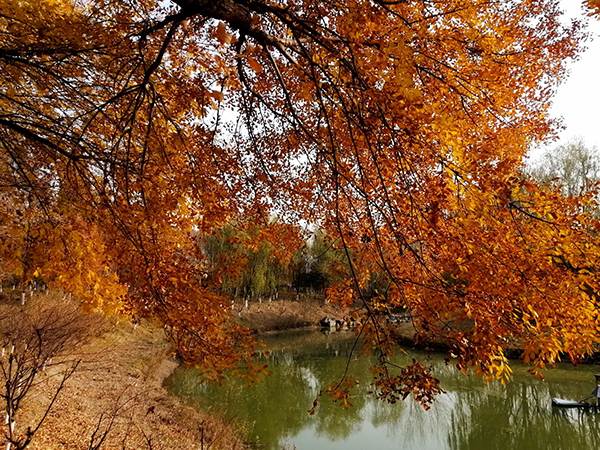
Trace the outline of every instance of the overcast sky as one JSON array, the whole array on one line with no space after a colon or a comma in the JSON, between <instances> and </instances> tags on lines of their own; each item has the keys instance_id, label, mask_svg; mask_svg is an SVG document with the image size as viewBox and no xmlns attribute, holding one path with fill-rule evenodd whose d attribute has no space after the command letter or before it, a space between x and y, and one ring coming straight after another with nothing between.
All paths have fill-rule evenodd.
<instances>
[{"instance_id":1,"label":"overcast sky","mask_svg":"<svg viewBox=\"0 0 600 450\"><path fill-rule=\"evenodd\" d=\"M570 64L571 73L568 78L559 89L551 111L553 117L562 117L566 128L560 132L560 141L552 146L566 142L575 137L581 136L588 147L596 146L600 152L600 18L590 18L589 23L589 29L593 35L593 40L587 42L587 49L578 60ZM562 0L562 5L568 15L572 17L584 17L584 12L582 6L583 0Z\"/></svg>"}]
</instances>

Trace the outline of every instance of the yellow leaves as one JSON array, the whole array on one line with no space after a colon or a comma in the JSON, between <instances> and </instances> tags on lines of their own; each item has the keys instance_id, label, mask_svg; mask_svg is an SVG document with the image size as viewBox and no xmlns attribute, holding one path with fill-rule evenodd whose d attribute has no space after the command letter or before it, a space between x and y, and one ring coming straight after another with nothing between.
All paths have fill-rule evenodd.
<instances>
[{"instance_id":1,"label":"yellow leaves","mask_svg":"<svg viewBox=\"0 0 600 450\"><path fill-rule=\"evenodd\" d=\"M359 275L358 280L358 284L360 289L362 289L366 288L367 284L370 280L370 275L371 275L369 270L363 270Z\"/></svg>"},{"instance_id":2,"label":"yellow leaves","mask_svg":"<svg viewBox=\"0 0 600 450\"><path fill-rule=\"evenodd\" d=\"M557 358L557 348L584 351L598 338L589 304L598 286L593 278L600 259L597 238L598 222L579 213L585 201L564 199L519 181L520 160L527 147L549 129L543 112L549 97L542 85L561 76L565 58L574 55L579 36L557 24L551 2L525 0L500 16L493 2L469 3L468 11L439 2L440 13L427 18L421 2L391 4L397 15L361 2L321 2L322 21L317 29L256 10L247 28L269 36L264 42L250 35L238 49L233 30L245 28L224 21L216 3L198 2L193 33L176 33L159 61L168 28L153 30L135 14L135 2L115 2L105 9L89 2L4 1L1 6L2 48L29 64L6 64L0 76L0 114L33 127L26 133L6 127L4 141L11 148L0 155L0 177L18 193L9 204L0 196L0 258L4 268L30 277L32 271L80 296L92 309L126 309L127 313L168 317L185 357L210 361L218 375L252 352L248 346L238 350L232 342L245 342L240 329L227 329L222 297L216 294L226 280L237 280L248 265L261 259L262 269L274 259L287 263L302 244L293 228L300 223L322 224L335 239L341 233L358 275L358 287L345 278L348 261L332 263L327 298L347 307L364 291L378 312L406 305L426 337L445 335L482 374L507 380L510 371L501 351L509 339L527 339L526 359L546 362ZM222 258L223 270L207 259L189 237L193 229L207 234L240 217L268 217L270 210L285 214L285 222L245 228L236 243L224 240L239 251ZM413 394L426 403L437 384L424 367L414 366L380 389L394 398ZM227 100L241 120L204 111ZM523 25L524 15L546 25L539 30ZM140 87L153 61L158 61L149 85ZM18 218L14 206L28 204L32 213ZM65 119L65 110L69 117L90 117L85 125ZM50 146L29 135L41 129ZM345 406L350 404L343 389L334 393ZM15 169L14 161L24 161L22 177ZM143 45L132 45L131 36L143 37ZM294 5L302 18L305 4ZM591 285L592 294L577 294ZM259 3L245 2L250 11Z\"/></svg>"},{"instance_id":3,"label":"yellow leaves","mask_svg":"<svg viewBox=\"0 0 600 450\"><path fill-rule=\"evenodd\" d=\"M529 305L528 303L527 308L530 312L531 314L530 318L531 317L535 319L538 319L539 317L538 313L537 312L530 303Z\"/></svg>"},{"instance_id":4,"label":"yellow leaves","mask_svg":"<svg viewBox=\"0 0 600 450\"><path fill-rule=\"evenodd\" d=\"M563 345L557 337L551 336L541 336L539 337L534 337L524 346L522 358L525 364L531 363L540 368L545 368L547 364L553 364L558 361L560 361L560 354L563 350Z\"/></svg>"},{"instance_id":5,"label":"yellow leaves","mask_svg":"<svg viewBox=\"0 0 600 450\"><path fill-rule=\"evenodd\" d=\"M468 267L464 264L468 261L466 259L459 257L458 257L456 261L458 267L460 271L464 273L468 272Z\"/></svg>"},{"instance_id":6,"label":"yellow leaves","mask_svg":"<svg viewBox=\"0 0 600 450\"><path fill-rule=\"evenodd\" d=\"M493 379L499 380L505 386L510 380L513 372L508 360L504 354L502 347L497 347L496 352L484 365L475 366L476 372L484 366L486 368L480 373L489 383Z\"/></svg>"}]
</instances>

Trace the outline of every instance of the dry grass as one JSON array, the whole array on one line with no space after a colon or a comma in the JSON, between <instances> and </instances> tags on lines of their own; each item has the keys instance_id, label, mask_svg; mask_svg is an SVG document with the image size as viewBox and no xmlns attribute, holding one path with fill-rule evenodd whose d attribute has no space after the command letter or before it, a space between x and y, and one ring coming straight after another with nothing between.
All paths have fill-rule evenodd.
<instances>
[{"instance_id":1,"label":"dry grass","mask_svg":"<svg viewBox=\"0 0 600 450\"><path fill-rule=\"evenodd\" d=\"M250 303L248 309L242 308L240 304L235 305L239 321L242 325L259 333L270 331L280 331L298 328L318 326L318 322L325 317L337 318L341 319L344 315L344 311L337 305L331 304L324 304L323 300L319 298L305 298L298 301L273 301L272 303L264 302L260 304L257 302Z\"/></svg>"},{"instance_id":2,"label":"dry grass","mask_svg":"<svg viewBox=\"0 0 600 450\"><path fill-rule=\"evenodd\" d=\"M244 449L244 444L229 424L185 406L162 389L162 382L179 364L170 356L171 346L165 337L162 329L148 323L135 327L129 323L105 319L105 333L91 338L90 342L78 351L78 356L82 361L78 369L67 382L56 403L28 448L37 450L146 449L158 450L175 449L213 450L220 449ZM58 380L48 376L23 403L18 422L23 427L36 422L55 391ZM21 295L4 292L2 302L16 301ZM49 301L60 294L54 293L47 297Z\"/></svg>"}]
</instances>

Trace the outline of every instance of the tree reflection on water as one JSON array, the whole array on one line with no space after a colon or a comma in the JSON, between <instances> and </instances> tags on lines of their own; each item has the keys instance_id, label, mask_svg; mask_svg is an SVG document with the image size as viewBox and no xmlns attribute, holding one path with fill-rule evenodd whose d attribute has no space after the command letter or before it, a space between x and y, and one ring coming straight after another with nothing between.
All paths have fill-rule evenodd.
<instances>
[{"instance_id":1,"label":"tree reflection on water","mask_svg":"<svg viewBox=\"0 0 600 450\"><path fill-rule=\"evenodd\" d=\"M514 380L507 387L496 383L488 384L476 377L466 377L452 366L444 365L443 356L418 353L398 356L395 362L406 365L414 357L421 359L428 358L446 393L440 396L429 412L410 399L391 405L376 400L370 395L371 357L360 354L353 354L350 369L352 377L359 382L351 400L353 407L345 410L325 395L319 398L319 405L313 417L307 413L320 390L336 383L345 369L352 343L352 334L335 333L325 336L315 331L272 336L267 340L272 351L269 362L272 374L263 381L247 389L241 379L230 379L221 386L203 382L197 370L180 368L167 381L167 388L193 406L210 411L227 419L233 418L246 424L250 440L269 450L278 450L284 442L293 445L298 449L340 448L407 449L502 449L511 448L575 450L597 448L600 443L599 415L587 410L551 408L551 397L574 399L587 397L593 388L595 368L590 366L564 366L546 371L546 382L533 377L516 363Z\"/></svg>"}]
</instances>

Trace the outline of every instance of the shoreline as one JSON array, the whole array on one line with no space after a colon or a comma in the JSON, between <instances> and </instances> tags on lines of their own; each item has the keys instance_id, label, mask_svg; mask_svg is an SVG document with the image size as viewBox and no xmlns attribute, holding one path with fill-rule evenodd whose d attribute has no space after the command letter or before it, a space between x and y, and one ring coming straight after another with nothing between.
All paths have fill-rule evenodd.
<instances>
[{"instance_id":1,"label":"shoreline","mask_svg":"<svg viewBox=\"0 0 600 450\"><path fill-rule=\"evenodd\" d=\"M324 317L340 318L344 317L344 310L335 304L323 305L315 300L293 301L289 300L280 305L271 306L272 310L264 304L263 305L251 304L248 310L242 311L239 317L240 323L252 330L252 334L259 336L285 332L293 330L317 330L321 329L318 323ZM416 331L410 322L396 324L395 333L396 341L400 346L446 354L451 350L451 346L443 340L433 340L416 343L414 337ZM520 361L524 350L518 347L510 347L505 350L505 356L512 361ZM576 363L589 365L600 364L600 350ZM279 320L272 321L265 312L273 314L271 310L276 311L275 315L281 316ZM569 357L562 353L558 362L565 362L572 363ZM287 324L282 328L281 323ZM295 323L302 324L294 327Z\"/></svg>"}]
</instances>

